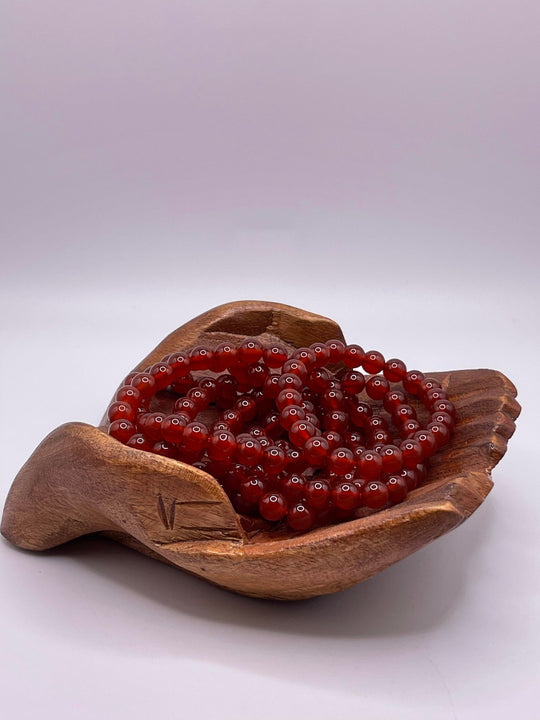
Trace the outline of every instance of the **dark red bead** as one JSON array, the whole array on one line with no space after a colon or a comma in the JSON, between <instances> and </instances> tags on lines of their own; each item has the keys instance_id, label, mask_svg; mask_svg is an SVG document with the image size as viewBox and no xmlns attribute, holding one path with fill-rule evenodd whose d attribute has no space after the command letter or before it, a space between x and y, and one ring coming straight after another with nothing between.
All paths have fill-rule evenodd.
<instances>
[{"instance_id":1,"label":"dark red bead","mask_svg":"<svg viewBox=\"0 0 540 720\"><path fill-rule=\"evenodd\" d=\"M437 411L431 414L431 422L435 422L443 424L451 431L453 430L454 426L454 421L448 413L441 411L437 412Z\"/></svg>"},{"instance_id":2,"label":"dark red bead","mask_svg":"<svg viewBox=\"0 0 540 720\"><path fill-rule=\"evenodd\" d=\"M236 364L238 357L237 349L232 344L225 342L217 346L214 351L210 364L210 369L214 372L218 373L230 368Z\"/></svg>"},{"instance_id":3,"label":"dark red bead","mask_svg":"<svg viewBox=\"0 0 540 720\"><path fill-rule=\"evenodd\" d=\"M263 469L267 475L274 476L284 470L287 464L287 456L285 451L278 446L269 444L267 447L263 448L263 454L260 462ZM263 441L270 442L265 438L257 438L257 440L261 445Z\"/></svg>"},{"instance_id":4,"label":"dark red bead","mask_svg":"<svg viewBox=\"0 0 540 720\"><path fill-rule=\"evenodd\" d=\"M263 350L263 357L264 361L269 368L281 368L288 358L288 353L284 346L277 344L273 344Z\"/></svg>"},{"instance_id":5,"label":"dark red bead","mask_svg":"<svg viewBox=\"0 0 540 720\"><path fill-rule=\"evenodd\" d=\"M368 435L368 444L372 447L379 445L386 445L392 442L392 437L389 431L382 428L371 431Z\"/></svg>"},{"instance_id":6,"label":"dark red bead","mask_svg":"<svg viewBox=\"0 0 540 720\"><path fill-rule=\"evenodd\" d=\"M367 403L359 402L352 406L349 406L349 415L351 423L355 426L359 428L367 427L369 419L371 418L373 413L372 409Z\"/></svg>"},{"instance_id":7,"label":"dark red bead","mask_svg":"<svg viewBox=\"0 0 540 720\"><path fill-rule=\"evenodd\" d=\"M386 485L388 492L388 498L391 503L398 503L403 501L406 497L408 493L408 486L405 478L397 475L392 475L386 480Z\"/></svg>"},{"instance_id":8,"label":"dark red bead","mask_svg":"<svg viewBox=\"0 0 540 720\"><path fill-rule=\"evenodd\" d=\"M330 445L327 439L322 436L317 436L306 439L303 450L306 459L311 466L318 467L324 465L330 452Z\"/></svg>"},{"instance_id":9,"label":"dark red bead","mask_svg":"<svg viewBox=\"0 0 540 720\"><path fill-rule=\"evenodd\" d=\"M314 479L306 483L305 492L305 497L308 504L316 510L321 510L328 507L330 501L331 491L330 485L328 481L324 479Z\"/></svg>"},{"instance_id":10,"label":"dark red bead","mask_svg":"<svg viewBox=\"0 0 540 720\"><path fill-rule=\"evenodd\" d=\"M130 447L149 452L153 451L154 442L143 435L143 434L138 433L131 436L131 437L126 444Z\"/></svg>"},{"instance_id":11,"label":"dark red bead","mask_svg":"<svg viewBox=\"0 0 540 720\"><path fill-rule=\"evenodd\" d=\"M338 389L327 389L321 396L321 406L326 412L334 410L341 410L344 406L344 396L342 392Z\"/></svg>"},{"instance_id":12,"label":"dark red bead","mask_svg":"<svg viewBox=\"0 0 540 720\"><path fill-rule=\"evenodd\" d=\"M441 400L447 400L448 398L446 392L440 388L432 388L425 393L425 404L427 408L432 409L435 403Z\"/></svg>"},{"instance_id":13,"label":"dark red bead","mask_svg":"<svg viewBox=\"0 0 540 720\"><path fill-rule=\"evenodd\" d=\"M419 393L418 393L421 398L424 398L427 392L432 389L436 388L441 390L441 385L439 381L433 378L429 377L425 377L419 384Z\"/></svg>"},{"instance_id":14,"label":"dark red bead","mask_svg":"<svg viewBox=\"0 0 540 720\"><path fill-rule=\"evenodd\" d=\"M183 448L189 452L197 452L201 451L205 448L208 438L208 429L203 423L197 422L192 422L185 427L182 439Z\"/></svg>"},{"instance_id":15,"label":"dark red bead","mask_svg":"<svg viewBox=\"0 0 540 720\"><path fill-rule=\"evenodd\" d=\"M244 395L239 398L235 403L234 408L241 416L243 422L245 423L249 422L255 418L257 413L257 405L254 399L248 395Z\"/></svg>"},{"instance_id":16,"label":"dark red bead","mask_svg":"<svg viewBox=\"0 0 540 720\"><path fill-rule=\"evenodd\" d=\"M267 397L275 399L281 390L279 383L280 375L276 374L266 376L263 388L264 393Z\"/></svg>"},{"instance_id":17,"label":"dark red bead","mask_svg":"<svg viewBox=\"0 0 540 720\"><path fill-rule=\"evenodd\" d=\"M315 364L317 367L321 367L325 365L329 362L330 357L330 353L325 343L314 343L309 347L313 352L315 356Z\"/></svg>"},{"instance_id":18,"label":"dark red bead","mask_svg":"<svg viewBox=\"0 0 540 720\"><path fill-rule=\"evenodd\" d=\"M386 361L383 369L383 373L386 379L392 382L399 382L403 380L407 372L405 364L400 360L396 358L393 358Z\"/></svg>"},{"instance_id":19,"label":"dark red bead","mask_svg":"<svg viewBox=\"0 0 540 720\"><path fill-rule=\"evenodd\" d=\"M198 412L197 407L195 401L187 397L182 397L177 400L174 404L173 409L176 414L182 413L188 415L192 419L194 419Z\"/></svg>"},{"instance_id":20,"label":"dark red bead","mask_svg":"<svg viewBox=\"0 0 540 720\"><path fill-rule=\"evenodd\" d=\"M436 441L433 433L429 430L421 430L412 435L413 439L417 441L421 446L424 458L428 458L433 455L437 447Z\"/></svg>"},{"instance_id":21,"label":"dark red bead","mask_svg":"<svg viewBox=\"0 0 540 720\"><path fill-rule=\"evenodd\" d=\"M291 447L286 451L287 455L287 471L291 473L302 473L307 468L308 464L302 449L295 447Z\"/></svg>"},{"instance_id":22,"label":"dark red bead","mask_svg":"<svg viewBox=\"0 0 540 720\"><path fill-rule=\"evenodd\" d=\"M282 478L279 483L281 492L284 496L287 502L292 502L297 501L303 498L306 484L305 478L301 474L295 473L291 473Z\"/></svg>"},{"instance_id":23,"label":"dark red bead","mask_svg":"<svg viewBox=\"0 0 540 720\"><path fill-rule=\"evenodd\" d=\"M286 390L295 390L299 392L302 390L303 386L302 380L299 376L292 373L284 373L279 377L278 385L281 391Z\"/></svg>"},{"instance_id":24,"label":"dark red bead","mask_svg":"<svg viewBox=\"0 0 540 720\"><path fill-rule=\"evenodd\" d=\"M363 362L365 355L364 350L358 345L354 344L350 344L346 346L345 351L343 357L343 362L347 368L357 368L361 366Z\"/></svg>"},{"instance_id":25,"label":"dark red bead","mask_svg":"<svg viewBox=\"0 0 540 720\"><path fill-rule=\"evenodd\" d=\"M186 397L191 400L195 403L197 413L198 413L206 409L210 403L210 399L209 395L205 389L198 387L194 387L187 391Z\"/></svg>"},{"instance_id":26,"label":"dark red bead","mask_svg":"<svg viewBox=\"0 0 540 720\"><path fill-rule=\"evenodd\" d=\"M131 385L137 389L143 399L151 396L155 392L156 386L155 379L151 374L143 372L135 375L131 381Z\"/></svg>"},{"instance_id":27,"label":"dark red bead","mask_svg":"<svg viewBox=\"0 0 540 720\"><path fill-rule=\"evenodd\" d=\"M236 449L236 441L234 436L230 431L222 430L218 432L214 432L209 436L206 447L206 452L211 459L217 461L223 461L232 459L234 457Z\"/></svg>"},{"instance_id":28,"label":"dark red bead","mask_svg":"<svg viewBox=\"0 0 540 720\"><path fill-rule=\"evenodd\" d=\"M387 412L391 413L398 407L403 404L406 404L406 398L405 394L400 391L396 390L391 390L387 392L383 399L383 407Z\"/></svg>"},{"instance_id":29,"label":"dark red bead","mask_svg":"<svg viewBox=\"0 0 540 720\"><path fill-rule=\"evenodd\" d=\"M157 412L153 413L143 413L138 416L136 424L140 432L144 434L148 438L156 442L162 439L161 425L166 416L162 413Z\"/></svg>"},{"instance_id":30,"label":"dark red bead","mask_svg":"<svg viewBox=\"0 0 540 720\"><path fill-rule=\"evenodd\" d=\"M399 476L405 480L409 492L416 488L419 482L419 473L414 469L408 468L404 468L400 471Z\"/></svg>"},{"instance_id":31,"label":"dark red bead","mask_svg":"<svg viewBox=\"0 0 540 720\"><path fill-rule=\"evenodd\" d=\"M376 452L371 450L363 451L357 461L358 472L361 477L367 480L377 479L382 474L382 457Z\"/></svg>"},{"instance_id":32,"label":"dark red bead","mask_svg":"<svg viewBox=\"0 0 540 720\"><path fill-rule=\"evenodd\" d=\"M300 406L296 405L286 405L280 413L280 422L283 427L287 430L289 430L295 422L306 419L306 413Z\"/></svg>"},{"instance_id":33,"label":"dark red bead","mask_svg":"<svg viewBox=\"0 0 540 720\"><path fill-rule=\"evenodd\" d=\"M217 395L217 383L215 378L208 376L203 376L198 379L198 386L206 392L210 403L215 402Z\"/></svg>"},{"instance_id":34,"label":"dark red bead","mask_svg":"<svg viewBox=\"0 0 540 720\"><path fill-rule=\"evenodd\" d=\"M301 347L294 350L291 357L295 359L299 360L304 364L307 373L317 364L317 359L315 354L313 350L309 348L305 347ZM284 372L286 371L284 366Z\"/></svg>"},{"instance_id":35,"label":"dark red bead","mask_svg":"<svg viewBox=\"0 0 540 720\"><path fill-rule=\"evenodd\" d=\"M188 354L184 352L175 352L168 356L167 363L172 369L172 381L176 380L182 377L187 376L190 371L190 359Z\"/></svg>"},{"instance_id":36,"label":"dark red bead","mask_svg":"<svg viewBox=\"0 0 540 720\"><path fill-rule=\"evenodd\" d=\"M441 448L449 442L451 434L449 429L445 424L436 422L431 422L427 425L426 429L432 433L435 439L437 449Z\"/></svg>"},{"instance_id":37,"label":"dark red bead","mask_svg":"<svg viewBox=\"0 0 540 720\"><path fill-rule=\"evenodd\" d=\"M272 522L280 520L287 514L287 505L282 494L278 493L270 492L261 497L258 504L260 514L265 519Z\"/></svg>"},{"instance_id":38,"label":"dark red bead","mask_svg":"<svg viewBox=\"0 0 540 720\"><path fill-rule=\"evenodd\" d=\"M376 374L383 370L385 363L384 357L379 351L372 350L365 353L365 356L363 360L362 365L365 371L370 374Z\"/></svg>"},{"instance_id":39,"label":"dark red bead","mask_svg":"<svg viewBox=\"0 0 540 720\"><path fill-rule=\"evenodd\" d=\"M116 394L115 398L117 401L126 403L132 406L136 410L140 405L142 399L139 391L134 387L130 385L124 385L119 388Z\"/></svg>"},{"instance_id":40,"label":"dark red bead","mask_svg":"<svg viewBox=\"0 0 540 720\"><path fill-rule=\"evenodd\" d=\"M229 408L233 405L237 398L238 381L230 374L222 374L216 380L216 403L218 407L222 409Z\"/></svg>"},{"instance_id":41,"label":"dark red bead","mask_svg":"<svg viewBox=\"0 0 540 720\"><path fill-rule=\"evenodd\" d=\"M342 446L344 443L343 437L335 431L329 430L328 431L324 431L322 436L326 439L329 444L330 450L333 450L334 448Z\"/></svg>"},{"instance_id":42,"label":"dark red bead","mask_svg":"<svg viewBox=\"0 0 540 720\"><path fill-rule=\"evenodd\" d=\"M333 364L341 362L343 360L345 353L345 344L341 340L337 339L333 339L326 342L326 346L329 352L329 363Z\"/></svg>"},{"instance_id":43,"label":"dark red bead","mask_svg":"<svg viewBox=\"0 0 540 720\"><path fill-rule=\"evenodd\" d=\"M371 376L366 383L366 392L370 398L377 400L381 400L386 394L389 390L390 386L388 380L382 376Z\"/></svg>"},{"instance_id":44,"label":"dark red bead","mask_svg":"<svg viewBox=\"0 0 540 720\"><path fill-rule=\"evenodd\" d=\"M304 502L299 502L289 509L287 516L287 523L292 530L299 532L305 532L313 526L315 522L315 514Z\"/></svg>"},{"instance_id":45,"label":"dark red bead","mask_svg":"<svg viewBox=\"0 0 540 720\"><path fill-rule=\"evenodd\" d=\"M425 377L421 371L413 370L406 373L405 377L402 381L402 384L405 391L416 396L419 392L420 388L420 384Z\"/></svg>"},{"instance_id":46,"label":"dark red bead","mask_svg":"<svg viewBox=\"0 0 540 720\"><path fill-rule=\"evenodd\" d=\"M341 434L348 428L348 415L344 411L338 410L331 410L324 415L322 423L325 430L334 430Z\"/></svg>"},{"instance_id":47,"label":"dark red bead","mask_svg":"<svg viewBox=\"0 0 540 720\"><path fill-rule=\"evenodd\" d=\"M258 362L263 356L263 346L259 341L253 338L248 338L239 345L238 352L238 360L242 365L247 366Z\"/></svg>"},{"instance_id":48,"label":"dark red bead","mask_svg":"<svg viewBox=\"0 0 540 720\"><path fill-rule=\"evenodd\" d=\"M269 375L269 371L267 367L259 362L249 366L247 370L247 374L248 382L253 388L260 388L264 386L266 380Z\"/></svg>"},{"instance_id":49,"label":"dark red bead","mask_svg":"<svg viewBox=\"0 0 540 720\"><path fill-rule=\"evenodd\" d=\"M417 419L417 415L415 409L410 405L405 403L398 406L393 410L392 414L392 418L399 428L403 422L404 423L411 419Z\"/></svg>"},{"instance_id":50,"label":"dark red bead","mask_svg":"<svg viewBox=\"0 0 540 720\"><path fill-rule=\"evenodd\" d=\"M173 369L169 364L162 362L151 365L149 372L154 377L156 385L156 390L160 390L165 388L173 381Z\"/></svg>"},{"instance_id":51,"label":"dark red bead","mask_svg":"<svg viewBox=\"0 0 540 720\"><path fill-rule=\"evenodd\" d=\"M136 428L133 422L121 419L113 421L109 426L108 430L108 434L124 444L126 444L132 435L136 434Z\"/></svg>"},{"instance_id":52,"label":"dark red bead","mask_svg":"<svg viewBox=\"0 0 540 720\"><path fill-rule=\"evenodd\" d=\"M247 466L251 466L259 464L263 457L263 450L261 444L258 439L251 436L241 439L237 438L236 459L241 463Z\"/></svg>"},{"instance_id":53,"label":"dark red bead","mask_svg":"<svg viewBox=\"0 0 540 720\"><path fill-rule=\"evenodd\" d=\"M171 383L171 389L175 392L180 395L184 395L188 390L196 384L196 383L190 372L186 375L178 378Z\"/></svg>"},{"instance_id":54,"label":"dark red bead","mask_svg":"<svg viewBox=\"0 0 540 720\"><path fill-rule=\"evenodd\" d=\"M355 466L355 461L353 453L349 448L341 447L331 451L328 457L328 466L329 470L341 476L354 470Z\"/></svg>"},{"instance_id":55,"label":"dark red bead","mask_svg":"<svg viewBox=\"0 0 540 720\"><path fill-rule=\"evenodd\" d=\"M341 387L344 392L352 395L356 395L364 390L365 384L365 380L364 376L361 372L353 370L349 370L345 372L341 378Z\"/></svg>"},{"instance_id":56,"label":"dark red bead","mask_svg":"<svg viewBox=\"0 0 540 720\"><path fill-rule=\"evenodd\" d=\"M153 445L152 451L156 454L174 459L178 458L178 449L175 445L164 440L160 440Z\"/></svg>"},{"instance_id":57,"label":"dark red bead","mask_svg":"<svg viewBox=\"0 0 540 720\"><path fill-rule=\"evenodd\" d=\"M264 482L260 478L253 476L245 480L240 483L240 493L245 501L251 504L257 503L266 491Z\"/></svg>"},{"instance_id":58,"label":"dark red bead","mask_svg":"<svg viewBox=\"0 0 540 720\"><path fill-rule=\"evenodd\" d=\"M306 380L306 383L309 389L316 393L322 393L329 387L331 380L330 375L327 370L321 367L314 367L309 374Z\"/></svg>"},{"instance_id":59,"label":"dark red bead","mask_svg":"<svg viewBox=\"0 0 540 720\"><path fill-rule=\"evenodd\" d=\"M161 424L161 433L164 440L171 443L181 443L184 431L184 430L190 420L185 414L170 414L164 418Z\"/></svg>"},{"instance_id":60,"label":"dark red bead","mask_svg":"<svg viewBox=\"0 0 540 720\"><path fill-rule=\"evenodd\" d=\"M383 507L387 504L389 496L388 489L385 484L379 481L370 481L364 487L362 493L362 501L365 506L372 509L379 509Z\"/></svg>"},{"instance_id":61,"label":"dark red bead","mask_svg":"<svg viewBox=\"0 0 540 720\"><path fill-rule=\"evenodd\" d=\"M294 423L289 430L289 438L292 444L298 447L302 448L307 440L317 434L316 433L316 427L311 423L305 420L301 420Z\"/></svg>"},{"instance_id":62,"label":"dark red bead","mask_svg":"<svg viewBox=\"0 0 540 720\"><path fill-rule=\"evenodd\" d=\"M301 361L297 359L293 358L286 361L283 366L282 371L284 375L289 374L297 375L302 381L302 387L308 375L308 371L305 364Z\"/></svg>"},{"instance_id":63,"label":"dark red bead","mask_svg":"<svg viewBox=\"0 0 540 720\"><path fill-rule=\"evenodd\" d=\"M454 421L456 417L456 413L454 404L449 400L439 400L433 404L432 413L445 412L450 415Z\"/></svg>"},{"instance_id":64,"label":"dark red bead","mask_svg":"<svg viewBox=\"0 0 540 720\"><path fill-rule=\"evenodd\" d=\"M209 348L205 346L197 346L190 351L190 370L209 370L213 359L213 351Z\"/></svg>"},{"instance_id":65,"label":"dark red bead","mask_svg":"<svg viewBox=\"0 0 540 720\"><path fill-rule=\"evenodd\" d=\"M334 504L337 507L344 510L351 510L360 506L362 501L362 496L359 489L354 482L341 482L333 488L331 496Z\"/></svg>"},{"instance_id":66,"label":"dark red bead","mask_svg":"<svg viewBox=\"0 0 540 720\"><path fill-rule=\"evenodd\" d=\"M110 422L123 419L132 422L135 420L136 415L136 411L132 405L122 401L114 401L109 407L107 412L108 418Z\"/></svg>"},{"instance_id":67,"label":"dark red bead","mask_svg":"<svg viewBox=\"0 0 540 720\"><path fill-rule=\"evenodd\" d=\"M421 445L415 440L410 438L403 441L400 446L403 458L403 466L407 469L415 469L418 463L423 461L423 453Z\"/></svg>"},{"instance_id":68,"label":"dark red bead","mask_svg":"<svg viewBox=\"0 0 540 720\"><path fill-rule=\"evenodd\" d=\"M294 389L284 389L286 390L281 390L276 398L276 406L279 411L282 411L286 406L290 405L294 405L299 406L302 401L302 397L299 391Z\"/></svg>"},{"instance_id":69,"label":"dark red bead","mask_svg":"<svg viewBox=\"0 0 540 720\"><path fill-rule=\"evenodd\" d=\"M400 436L403 438L407 438L412 437L415 433L421 429L420 423L415 419L410 419L403 423L400 429Z\"/></svg>"},{"instance_id":70,"label":"dark red bead","mask_svg":"<svg viewBox=\"0 0 540 720\"><path fill-rule=\"evenodd\" d=\"M267 435L271 438L275 440L279 438L283 434L284 430L283 426L281 424L280 417L279 413L272 412L265 416L263 423L263 427Z\"/></svg>"},{"instance_id":71,"label":"dark red bead","mask_svg":"<svg viewBox=\"0 0 540 720\"><path fill-rule=\"evenodd\" d=\"M392 444L384 445L379 453L381 455L383 466L383 473L393 474L400 471L403 465L403 457L400 448Z\"/></svg>"}]
</instances>

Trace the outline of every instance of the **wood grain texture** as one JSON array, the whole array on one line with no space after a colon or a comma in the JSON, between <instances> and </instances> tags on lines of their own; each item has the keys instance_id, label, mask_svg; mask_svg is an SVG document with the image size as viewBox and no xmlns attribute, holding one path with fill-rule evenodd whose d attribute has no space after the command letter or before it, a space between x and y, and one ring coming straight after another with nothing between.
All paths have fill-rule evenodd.
<instances>
[{"instance_id":1,"label":"wood grain texture","mask_svg":"<svg viewBox=\"0 0 540 720\"><path fill-rule=\"evenodd\" d=\"M81 423L66 423L45 438L18 474L8 495L1 525L2 534L15 545L32 550L45 550L87 533L100 532L143 553L176 566L227 589L252 596L281 599L298 599L339 591L372 576L459 525L482 503L492 486L491 471L504 454L520 410L514 385L498 371L484 369L428 373L441 381L457 408L458 420L452 443L432 460L428 482L408 495L406 501L389 509L301 535L275 530L263 522L250 526L235 513L219 483L209 475L186 464L124 446L106 434L104 424L97 428ZM200 343L215 346L225 340L237 340L247 336L259 336L263 341L278 339L294 347L343 336L338 324L326 318L276 303L247 301L223 305L199 316L166 337L136 368L143 369L168 353Z\"/></svg>"}]
</instances>

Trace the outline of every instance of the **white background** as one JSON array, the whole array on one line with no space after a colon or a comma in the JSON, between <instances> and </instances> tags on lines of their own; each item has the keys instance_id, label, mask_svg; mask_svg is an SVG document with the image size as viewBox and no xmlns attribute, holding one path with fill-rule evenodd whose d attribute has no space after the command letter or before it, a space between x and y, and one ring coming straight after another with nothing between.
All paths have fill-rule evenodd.
<instances>
[{"instance_id":1,"label":"white background","mask_svg":"<svg viewBox=\"0 0 540 720\"><path fill-rule=\"evenodd\" d=\"M258 601L229 594L105 540L90 537L41 555L19 551L4 540L0 543L0 706L9 719L184 718L198 720L289 717L459 720L538 717L539 627L538 419L540 166L539 11L536 2L363 2L126 2L2 2L2 124L0 480L4 498L17 471L46 433L67 420L97 423L119 379L172 329L212 306L239 298L287 302L337 319L349 340L429 371L493 366L514 380L524 409L507 455L494 472L495 487L485 503L463 526L364 584L339 594L292 605Z\"/></svg>"}]
</instances>

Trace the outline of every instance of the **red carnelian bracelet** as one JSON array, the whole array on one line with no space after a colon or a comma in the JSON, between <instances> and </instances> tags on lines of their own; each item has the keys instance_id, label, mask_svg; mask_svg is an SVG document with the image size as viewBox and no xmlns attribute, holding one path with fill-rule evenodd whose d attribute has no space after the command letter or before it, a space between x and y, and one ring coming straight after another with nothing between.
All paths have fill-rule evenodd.
<instances>
[{"instance_id":1,"label":"red carnelian bracelet","mask_svg":"<svg viewBox=\"0 0 540 720\"><path fill-rule=\"evenodd\" d=\"M401 502L426 476L428 459L451 440L456 410L438 381L415 370L409 371L400 359L385 360L379 351L366 352L359 346L334 340L296 349L290 354L282 344L263 345L252 337L237 346L224 342L214 349L202 346L168 355L145 371L129 374L108 409L109 434L129 446L186 462L211 474L221 483L237 512L276 522L284 519L293 531L306 531L315 526L352 518L361 507L376 510ZM175 398L172 414L150 410L151 401L160 390ZM422 424L408 396L422 401L430 421ZM383 402L373 406L357 397L364 391L369 399ZM390 386L400 382L402 390ZM370 376L366 380L359 366ZM338 367L333 373L326 366Z\"/></svg>"}]
</instances>

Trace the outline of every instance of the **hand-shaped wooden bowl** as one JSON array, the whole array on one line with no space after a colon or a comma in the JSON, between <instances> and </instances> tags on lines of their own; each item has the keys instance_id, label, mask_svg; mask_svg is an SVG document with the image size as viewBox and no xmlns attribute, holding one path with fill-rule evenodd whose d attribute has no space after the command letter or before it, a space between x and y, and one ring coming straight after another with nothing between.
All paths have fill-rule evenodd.
<instances>
[{"instance_id":1,"label":"hand-shaped wooden bowl","mask_svg":"<svg viewBox=\"0 0 540 720\"><path fill-rule=\"evenodd\" d=\"M231 591L264 598L299 599L342 590L370 577L459 525L480 505L492 487L491 470L502 457L520 410L514 385L500 373L489 369L428 373L439 379L457 408L458 420L451 444L432 459L427 483L410 493L405 502L368 516L301 534L272 531L269 525L248 522L236 514L218 482L205 472L178 461L127 447L108 435L104 423L98 428L77 422L62 425L45 438L15 478L4 509L1 531L10 542L24 549L45 550L86 534L100 532L145 554L174 565ZM329 319L281 304L249 301L223 305L201 315L172 333L136 367L139 371L167 354L196 344L214 346L224 341L259 335L263 342L277 340L296 347L343 336L339 326Z\"/></svg>"}]
</instances>

